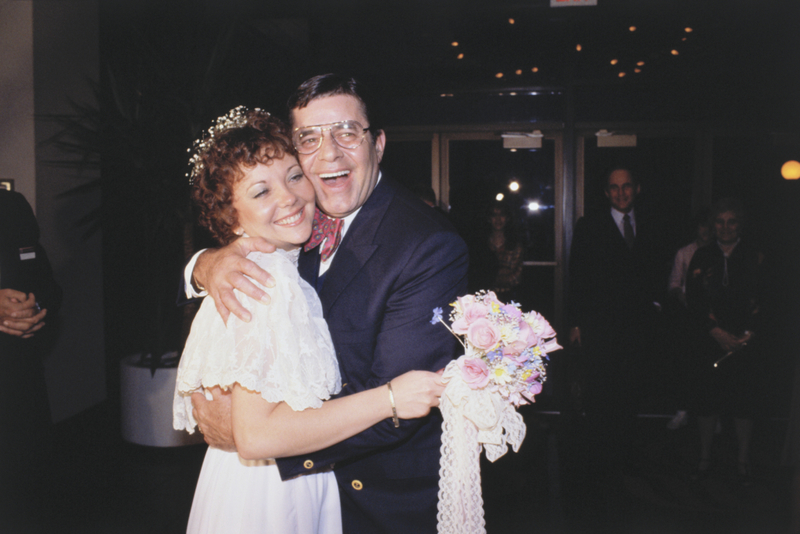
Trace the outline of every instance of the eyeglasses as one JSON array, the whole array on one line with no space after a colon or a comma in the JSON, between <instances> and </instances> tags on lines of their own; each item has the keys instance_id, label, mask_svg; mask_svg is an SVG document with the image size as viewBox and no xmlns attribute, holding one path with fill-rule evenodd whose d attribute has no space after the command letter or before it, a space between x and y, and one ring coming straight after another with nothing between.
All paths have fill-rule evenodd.
<instances>
[{"instance_id":1,"label":"eyeglasses","mask_svg":"<svg viewBox=\"0 0 800 534\"><path fill-rule=\"evenodd\" d=\"M323 131L330 131L333 139L340 147L347 149L355 149L361 145L370 127L363 127L359 122L352 120L347 120L333 123L303 127L299 127L294 130L292 139L295 148L299 154L307 155L316 152L322 144L323 136Z\"/></svg>"}]
</instances>

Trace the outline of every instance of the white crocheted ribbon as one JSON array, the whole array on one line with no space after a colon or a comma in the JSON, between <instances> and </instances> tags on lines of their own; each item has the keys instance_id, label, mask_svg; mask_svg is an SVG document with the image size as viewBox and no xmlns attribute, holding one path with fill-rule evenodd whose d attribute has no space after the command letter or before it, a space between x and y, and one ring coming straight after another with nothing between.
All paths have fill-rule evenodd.
<instances>
[{"instance_id":1,"label":"white crocheted ribbon","mask_svg":"<svg viewBox=\"0 0 800 534\"><path fill-rule=\"evenodd\" d=\"M489 387L482 389L472 389L463 381L457 359L449 363L442 376L447 383L441 402L440 409L443 415L438 512L438 534L486 534L481 488L480 461L481 449L485 449L487 459L493 462L505 454L510 444L516 453L525 438L526 428L523 418L509 402L503 399L499 392L491 391Z\"/></svg>"}]
</instances>

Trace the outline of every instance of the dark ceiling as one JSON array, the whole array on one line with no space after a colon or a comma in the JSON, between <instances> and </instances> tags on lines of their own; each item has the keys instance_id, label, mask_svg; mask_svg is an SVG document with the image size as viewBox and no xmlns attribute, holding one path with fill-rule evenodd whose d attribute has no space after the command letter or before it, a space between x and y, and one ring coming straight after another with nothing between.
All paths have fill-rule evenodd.
<instances>
[{"instance_id":1,"label":"dark ceiling","mask_svg":"<svg viewBox=\"0 0 800 534\"><path fill-rule=\"evenodd\" d=\"M332 71L347 71L371 82L389 97L411 99L437 98L441 95L490 94L543 90L574 95L578 118L680 118L771 121L791 126L800 119L798 92L800 80L800 0L597 0L597 6L550 7L550 0L445 0L361 1L303 0L285 1L241 0L233 2L175 2L176 24L188 22L198 27L220 27L224 21L236 20L240 50L228 68L239 70L240 84L250 84L284 95L309 75ZM109 1L119 20L135 11L140 20L159 19L163 7L149 9L146 2Z\"/></svg>"},{"instance_id":2,"label":"dark ceiling","mask_svg":"<svg viewBox=\"0 0 800 534\"><path fill-rule=\"evenodd\" d=\"M648 98L658 99L718 117L733 118L770 113L798 115L800 71L800 2L796 0L727 1L711 0L597 0L598 5L551 8L549 0L475 0L459 1L354 2L343 10L341 2L307 1L285 15L303 17L307 21L309 50L319 70L356 70L376 79L389 91L436 94L475 91L495 92L522 89L573 87L594 105L623 106Z\"/></svg>"}]
</instances>

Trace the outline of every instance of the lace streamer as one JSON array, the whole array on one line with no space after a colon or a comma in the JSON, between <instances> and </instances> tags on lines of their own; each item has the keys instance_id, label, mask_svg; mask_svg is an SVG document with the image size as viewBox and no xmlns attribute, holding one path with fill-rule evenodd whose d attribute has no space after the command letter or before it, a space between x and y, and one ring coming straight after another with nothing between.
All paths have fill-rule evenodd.
<instances>
[{"instance_id":1,"label":"lace streamer","mask_svg":"<svg viewBox=\"0 0 800 534\"><path fill-rule=\"evenodd\" d=\"M480 450L485 449L487 459L493 462L505 454L509 444L517 453L525 437L526 427L522 416L497 392L488 387L484 389L472 389L461 379L461 372L456 361L451 361L446 368L443 377L447 384L441 400L440 409L443 415L438 512L438 534L486 534L481 486L480 463Z\"/></svg>"}]
</instances>

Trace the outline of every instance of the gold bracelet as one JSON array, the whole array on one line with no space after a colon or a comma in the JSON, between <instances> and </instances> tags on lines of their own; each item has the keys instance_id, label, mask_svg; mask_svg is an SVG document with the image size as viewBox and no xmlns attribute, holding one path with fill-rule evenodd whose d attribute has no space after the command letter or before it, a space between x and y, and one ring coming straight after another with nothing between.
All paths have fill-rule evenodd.
<instances>
[{"instance_id":1,"label":"gold bracelet","mask_svg":"<svg viewBox=\"0 0 800 534\"><path fill-rule=\"evenodd\" d=\"M399 428L400 424L399 425L399 420L397 414L396 406L392 388L390 380L387 384L389 392L389 396L391 404L393 414L392 418L395 428Z\"/></svg>"}]
</instances>

